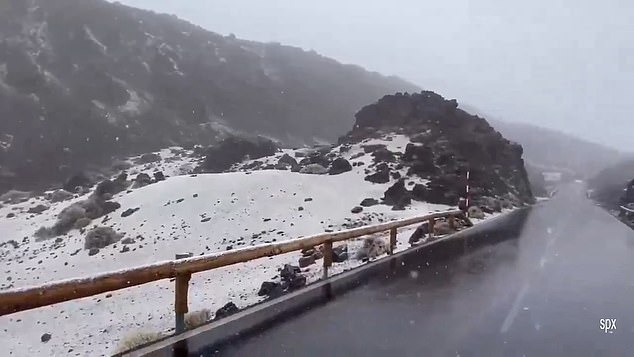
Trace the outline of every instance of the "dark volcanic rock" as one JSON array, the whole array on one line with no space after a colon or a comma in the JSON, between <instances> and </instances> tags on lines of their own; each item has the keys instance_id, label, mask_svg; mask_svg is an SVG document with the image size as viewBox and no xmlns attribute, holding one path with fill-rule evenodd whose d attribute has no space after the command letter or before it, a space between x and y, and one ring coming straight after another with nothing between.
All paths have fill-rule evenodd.
<instances>
[{"instance_id":1,"label":"dark volcanic rock","mask_svg":"<svg viewBox=\"0 0 634 357\"><path fill-rule=\"evenodd\" d=\"M385 148L379 148L372 153L372 157L373 157L375 162L391 162L395 160L395 156L394 153Z\"/></svg>"},{"instance_id":2,"label":"dark volcanic rock","mask_svg":"<svg viewBox=\"0 0 634 357\"><path fill-rule=\"evenodd\" d=\"M363 211L363 207L359 206L357 206L351 209L351 213L361 213Z\"/></svg>"},{"instance_id":3,"label":"dark volcanic rock","mask_svg":"<svg viewBox=\"0 0 634 357\"><path fill-rule=\"evenodd\" d=\"M240 311L239 310L238 307L232 302L230 302L225 305L216 311L214 319L217 320L234 314Z\"/></svg>"},{"instance_id":4,"label":"dark volcanic rock","mask_svg":"<svg viewBox=\"0 0 634 357\"><path fill-rule=\"evenodd\" d=\"M279 283L268 281L261 283L261 287L258 292L258 296L264 296L275 297L280 295L283 293L283 289L281 285Z\"/></svg>"},{"instance_id":5,"label":"dark volcanic rock","mask_svg":"<svg viewBox=\"0 0 634 357\"><path fill-rule=\"evenodd\" d=\"M341 245L333 248L332 257L332 261L336 263L340 263L345 261L348 260L348 249L347 245Z\"/></svg>"},{"instance_id":6,"label":"dark volcanic rock","mask_svg":"<svg viewBox=\"0 0 634 357\"><path fill-rule=\"evenodd\" d=\"M411 196L414 200L421 201L427 201L428 199L428 191L426 187L424 185L420 184L415 184L411 192Z\"/></svg>"},{"instance_id":7,"label":"dark volcanic rock","mask_svg":"<svg viewBox=\"0 0 634 357\"><path fill-rule=\"evenodd\" d=\"M45 211L49 209L49 207L45 205L41 204L38 205L33 207L30 207L27 213L34 214L40 214Z\"/></svg>"},{"instance_id":8,"label":"dark volcanic rock","mask_svg":"<svg viewBox=\"0 0 634 357\"><path fill-rule=\"evenodd\" d=\"M389 168L386 163L382 163L378 165L377 164L376 169L377 171L373 174L366 176L364 180L375 183L385 183L389 182L390 178L390 172Z\"/></svg>"},{"instance_id":9,"label":"dark volcanic rock","mask_svg":"<svg viewBox=\"0 0 634 357\"><path fill-rule=\"evenodd\" d=\"M329 170L329 174L331 175L335 175L350 171L352 170L352 167L348 160L347 160L343 158L336 158L332 163Z\"/></svg>"},{"instance_id":10,"label":"dark volcanic rock","mask_svg":"<svg viewBox=\"0 0 634 357\"><path fill-rule=\"evenodd\" d=\"M51 340L52 336L50 333L46 333L41 336L41 342L44 343L45 343Z\"/></svg>"},{"instance_id":11,"label":"dark volcanic rock","mask_svg":"<svg viewBox=\"0 0 634 357\"><path fill-rule=\"evenodd\" d=\"M383 202L388 205L407 204L411 201L411 193L406 189L405 184L405 180L401 179L385 191L383 199Z\"/></svg>"},{"instance_id":12,"label":"dark volcanic rock","mask_svg":"<svg viewBox=\"0 0 634 357\"><path fill-rule=\"evenodd\" d=\"M164 176L163 172L158 171L153 173L154 179L157 182L163 181L165 180L165 176Z\"/></svg>"},{"instance_id":13,"label":"dark volcanic rock","mask_svg":"<svg viewBox=\"0 0 634 357\"><path fill-rule=\"evenodd\" d=\"M295 166L299 165L298 164L295 158L291 157L289 154L285 153L278 161L278 163L285 163L291 166L291 167Z\"/></svg>"},{"instance_id":14,"label":"dark volcanic rock","mask_svg":"<svg viewBox=\"0 0 634 357\"><path fill-rule=\"evenodd\" d=\"M272 141L261 137L257 137L252 139L231 136L217 144L209 147L206 152L206 155L201 167L204 172L221 172L229 169L232 165L241 161L246 158L255 159L275 154L278 149L277 145Z\"/></svg>"},{"instance_id":15,"label":"dark volcanic rock","mask_svg":"<svg viewBox=\"0 0 634 357\"><path fill-rule=\"evenodd\" d=\"M148 185L152 183L152 179L148 174L144 173L139 173L134 180L134 186L137 187L143 187Z\"/></svg>"},{"instance_id":16,"label":"dark volcanic rock","mask_svg":"<svg viewBox=\"0 0 634 357\"><path fill-rule=\"evenodd\" d=\"M366 198L359 204L363 207L370 207L379 204L379 201L373 198Z\"/></svg>"},{"instance_id":17,"label":"dark volcanic rock","mask_svg":"<svg viewBox=\"0 0 634 357\"><path fill-rule=\"evenodd\" d=\"M139 210L140 208L136 207L138 208L132 208L128 209L121 213L121 217L125 217L123 218L130 216Z\"/></svg>"},{"instance_id":18,"label":"dark volcanic rock","mask_svg":"<svg viewBox=\"0 0 634 357\"><path fill-rule=\"evenodd\" d=\"M153 153L146 153L141 156L138 161L140 162L138 163L144 164L156 162L161 161L161 157L159 154Z\"/></svg>"},{"instance_id":19,"label":"dark volcanic rock","mask_svg":"<svg viewBox=\"0 0 634 357\"><path fill-rule=\"evenodd\" d=\"M283 268L281 269L280 273L280 277L284 280L288 281L289 280L293 277L301 272L301 270L299 267L288 264L285 264Z\"/></svg>"}]
</instances>

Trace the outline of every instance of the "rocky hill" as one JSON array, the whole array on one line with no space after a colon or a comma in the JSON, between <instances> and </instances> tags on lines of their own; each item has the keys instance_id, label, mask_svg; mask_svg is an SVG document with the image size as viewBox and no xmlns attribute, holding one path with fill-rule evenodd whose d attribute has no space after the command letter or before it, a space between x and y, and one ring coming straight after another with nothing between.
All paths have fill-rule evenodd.
<instances>
[{"instance_id":1,"label":"rocky hill","mask_svg":"<svg viewBox=\"0 0 634 357\"><path fill-rule=\"evenodd\" d=\"M627 197L627 193L626 188L630 182L634 179L634 160L625 160L617 164L610 166L600 172L588 181L588 186L592 191L592 198L611 209L615 209L620 205L625 203L634 202L634 197Z\"/></svg>"},{"instance_id":2,"label":"rocky hill","mask_svg":"<svg viewBox=\"0 0 634 357\"><path fill-rule=\"evenodd\" d=\"M385 93L400 90L416 91L414 85L393 77L386 77L303 50L274 43L264 44L216 34L171 16L154 13L100 0L8 0L0 3L0 192L10 188L32 188L61 181L78 170L110 164L113 156L144 152L174 145L210 144L228 132L258 133L291 145L335 140L351 126L354 114L362 105L375 100Z\"/></svg>"},{"instance_id":3,"label":"rocky hill","mask_svg":"<svg viewBox=\"0 0 634 357\"><path fill-rule=\"evenodd\" d=\"M483 119L459 109L456 100L447 100L435 93L426 91L414 94L400 94L385 96L376 103L365 107L356 114L356 122L353 130L340 140L341 143L352 143L387 132L393 132L408 135L411 140L402 156L394 155L379 147L374 150L373 156L388 159L388 172L401 166L407 166L407 176L419 176L429 181L426 185L426 190L420 192L424 200L439 200L448 204L455 204L459 197L464 195L465 172L469 169L471 190L475 200L487 200L493 197L503 197L519 204L532 202L533 197L522 157L523 150L521 146L506 139ZM377 169L377 173L384 171L385 166Z\"/></svg>"}]
</instances>

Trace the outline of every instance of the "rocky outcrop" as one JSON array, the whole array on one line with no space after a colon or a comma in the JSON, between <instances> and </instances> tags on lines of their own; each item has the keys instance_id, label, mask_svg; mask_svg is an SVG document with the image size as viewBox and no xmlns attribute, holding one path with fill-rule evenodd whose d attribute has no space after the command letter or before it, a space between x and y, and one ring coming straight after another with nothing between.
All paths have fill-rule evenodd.
<instances>
[{"instance_id":1,"label":"rocky outcrop","mask_svg":"<svg viewBox=\"0 0 634 357\"><path fill-rule=\"evenodd\" d=\"M368 138L379 138L388 133L405 134L411 139L402 153L386 153L387 149L381 145L364 145L364 151L373 155L375 172L366 176L366 180L377 183L387 183L394 179L399 180L385 192L384 204L394 205L393 209L402 209L412 199L440 204L457 205L460 198L465 196L466 172L471 171L470 180L472 199L480 197L505 197L516 205L530 203L534 200L522 157L522 147L503 138L485 119L471 115L459 108L455 100L447 100L434 92L425 91L420 93L387 95L377 102L361 109L356 115L356 123L353 130L339 140L342 145L359 143ZM418 184L410 191L403 183L409 176L429 180L426 184ZM391 174L398 166L407 169L406 176Z\"/></svg>"}]
</instances>

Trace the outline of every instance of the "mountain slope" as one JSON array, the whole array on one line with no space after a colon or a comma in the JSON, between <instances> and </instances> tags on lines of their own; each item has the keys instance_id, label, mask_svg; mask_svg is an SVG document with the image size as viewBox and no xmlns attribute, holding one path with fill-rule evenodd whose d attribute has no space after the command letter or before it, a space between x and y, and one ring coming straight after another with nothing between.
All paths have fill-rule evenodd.
<instances>
[{"instance_id":1,"label":"mountain slope","mask_svg":"<svg viewBox=\"0 0 634 357\"><path fill-rule=\"evenodd\" d=\"M512 123L486 115L493 126L507 138L520 144L524 147L525 160L536 168L544 170L557 170L566 172L573 176L588 178L593 176L606 167L616 163L627 155L606 146L586 141L561 132L524 123ZM468 105L461 105L465 110L481 115L477 109Z\"/></svg>"},{"instance_id":2,"label":"mountain slope","mask_svg":"<svg viewBox=\"0 0 634 357\"><path fill-rule=\"evenodd\" d=\"M106 163L115 155L143 152L176 144L185 145L213 143L223 133L234 130L270 136L290 145L335 139L349 128L356 109L388 92L417 89L412 85L399 79L368 72L356 66L344 65L315 53L276 44L265 44L224 37L175 18L100 0L11 0L0 4L0 151L0 191L12 186L22 188L61 180L76 170Z\"/></svg>"}]
</instances>

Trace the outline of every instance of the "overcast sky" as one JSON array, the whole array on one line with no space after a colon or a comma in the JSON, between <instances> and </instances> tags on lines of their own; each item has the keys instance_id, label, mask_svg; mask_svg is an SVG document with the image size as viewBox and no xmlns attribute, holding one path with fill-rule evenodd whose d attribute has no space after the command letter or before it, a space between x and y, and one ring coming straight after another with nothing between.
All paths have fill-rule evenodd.
<instances>
[{"instance_id":1,"label":"overcast sky","mask_svg":"<svg viewBox=\"0 0 634 357\"><path fill-rule=\"evenodd\" d=\"M129 5L173 14L215 32L261 41L274 41L310 49L343 62L358 64L368 69L400 76L420 86L478 108L483 112L505 120L527 122L568 132L581 137L634 152L634 20L634 3L629 0L543 0L521 1L495 0L446 0L438 1L416 0L328 0L314 1L290 0L119 0Z\"/></svg>"}]
</instances>

